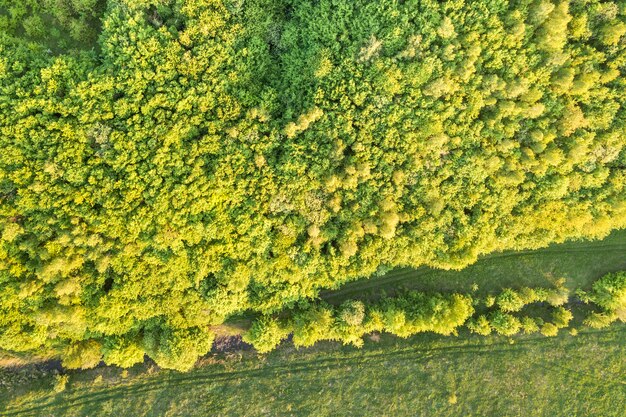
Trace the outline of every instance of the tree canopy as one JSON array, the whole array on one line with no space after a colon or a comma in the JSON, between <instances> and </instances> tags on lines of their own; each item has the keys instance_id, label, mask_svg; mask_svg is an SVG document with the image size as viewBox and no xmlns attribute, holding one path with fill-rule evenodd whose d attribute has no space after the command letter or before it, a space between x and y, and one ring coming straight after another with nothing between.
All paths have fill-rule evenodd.
<instances>
[{"instance_id":1,"label":"tree canopy","mask_svg":"<svg viewBox=\"0 0 626 417\"><path fill-rule=\"evenodd\" d=\"M626 225L626 4L617 1L461 0L59 0L0 2L0 350L60 352L68 364L93 365L103 356L109 363L126 364L146 353L165 366L184 369L211 346L209 327L247 309L268 314L385 267L427 265L440 268L461 268L492 251L538 247L572 238L598 238Z\"/></svg>"}]
</instances>

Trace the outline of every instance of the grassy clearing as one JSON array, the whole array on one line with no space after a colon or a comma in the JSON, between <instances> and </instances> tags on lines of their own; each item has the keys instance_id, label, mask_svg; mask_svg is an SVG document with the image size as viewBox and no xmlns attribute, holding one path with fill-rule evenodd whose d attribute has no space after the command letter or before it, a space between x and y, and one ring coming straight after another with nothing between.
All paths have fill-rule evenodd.
<instances>
[{"instance_id":1,"label":"grassy clearing","mask_svg":"<svg viewBox=\"0 0 626 417\"><path fill-rule=\"evenodd\" d=\"M219 363L208 364L187 374L168 372L151 373L146 365L134 368L125 380L120 370L106 368L70 374L68 390L57 394L49 394L54 381L50 376L39 379L38 388L15 395L6 391L2 398L3 416L272 416L277 415L358 416L468 416L622 416L626 405L626 361L626 326L614 326L608 330L582 333L575 337L565 333L557 338L530 337L516 339L515 343L499 337L480 338L476 337L446 338L422 335L406 340L383 336L378 342L368 340L364 349L360 350L327 343L299 351L286 347L259 360L250 351L238 357L222 358Z\"/></svg>"},{"instance_id":2,"label":"grassy clearing","mask_svg":"<svg viewBox=\"0 0 626 417\"><path fill-rule=\"evenodd\" d=\"M349 298L378 297L383 290L389 293L398 288L408 288L431 292L452 292L471 293L473 284L478 286L478 294L501 291L505 287L551 287L559 279L564 278L566 286L572 290L589 287L593 281L607 273L626 269L626 230L620 230L613 233L602 241L584 241L563 243L539 250L496 253L484 257L474 264L460 271L443 271L424 267L416 269L406 268L392 271L382 276L351 282L337 290L322 293L322 298L331 303L337 303Z\"/></svg>"}]
</instances>

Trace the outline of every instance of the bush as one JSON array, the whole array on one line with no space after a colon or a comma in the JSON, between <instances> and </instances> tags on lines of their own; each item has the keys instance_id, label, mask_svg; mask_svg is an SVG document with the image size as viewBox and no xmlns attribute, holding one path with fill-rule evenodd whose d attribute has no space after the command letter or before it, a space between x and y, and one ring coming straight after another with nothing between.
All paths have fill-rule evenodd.
<instances>
[{"instance_id":1,"label":"bush","mask_svg":"<svg viewBox=\"0 0 626 417\"><path fill-rule=\"evenodd\" d=\"M481 315L475 319L470 319L467 323L467 328L472 332L484 336L490 335L492 331L491 326L489 321L485 315Z\"/></svg>"},{"instance_id":2,"label":"bush","mask_svg":"<svg viewBox=\"0 0 626 417\"><path fill-rule=\"evenodd\" d=\"M445 335L456 334L458 328L464 325L472 333L486 336L495 331L499 335L512 336L522 331L526 334L538 332L549 337L557 336L559 329L568 327L573 317L572 312L562 305L568 298L569 291L563 287L552 288L523 288L518 291L506 289L496 296L486 297L483 303L490 304L490 297L497 309L486 315L482 314L474 317L474 305L481 304L467 295L455 294L428 294L410 290L393 297L383 298L367 306L363 301L349 300L337 307L324 303L308 303L288 312L282 321L272 317L265 316L255 320L243 339L252 344L261 352L267 352L274 348L293 330L295 346L310 346L320 340L336 340L359 347L363 344L362 337L368 333L385 331L400 337L407 337L417 333L429 331ZM601 299L605 305L616 306L614 293L620 294L621 281L613 276L594 286L594 292L582 294L590 300ZM540 317L517 317L509 313L522 309L525 303L545 301L555 306L551 313L552 322L546 322ZM607 326L619 318L615 311L591 313L584 322L587 326L598 328ZM570 334L576 334L576 329L571 329Z\"/></svg>"},{"instance_id":3,"label":"bush","mask_svg":"<svg viewBox=\"0 0 626 417\"><path fill-rule=\"evenodd\" d=\"M339 315L339 320L343 323L348 326L358 326L362 324L365 317L365 305L360 301L351 300L343 303L340 308Z\"/></svg>"},{"instance_id":4,"label":"bush","mask_svg":"<svg viewBox=\"0 0 626 417\"><path fill-rule=\"evenodd\" d=\"M293 341L295 346L300 346L307 347L312 345L321 340L332 340L338 338L333 330L335 322L333 315L332 307L328 305L314 305L296 312L294 315L294 320Z\"/></svg>"},{"instance_id":5,"label":"bush","mask_svg":"<svg viewBox=\"0 0 626 417\"><path fill-rule=\"evenodd\" d=\"M148 355L162 368L172 369L184 372L192 369L199 357L209 352L213 343L214 334L206 328L172 328L160 325L144 331L144 348Z\"/></svg>"},{"instance_id":6,"label":"bush","mask_svg":"<svg viewBox=\"0 0 626 417\"><path fill-rule=\"evenodd\" d=\"M484 300L484 303L485 307L489 308L494 306L496 302L496 297L492 295L487 295Z\"/></svg>"},{"instance_id":7,"label":"bush","mask_svg":"<svg viewBox=\"0 0 626 417\"><path fill-rule=\"evenodd\" d=\"M541 334L547 337L554 337L558 335L559 328L555 325L552 323L544 323L541 327Z\"/></svg>"},{"instance_id":8,"label":"bush","mask_svg":"<svg viewBox=\"0 0 626 417\"><path fill-rule=\"evenodd\" d=\"M106 341L103 349L103 361L109 365L115 365L124 368L128 368L138 363L143 362L145 353L139 341L133 338L121 338L113 339L113 338Z\"/></svg>"},{"instance_id":9,"label":"bush","mask_svg":"<svg viewBox=\"0 0 626 417\"><path fill-rule=\"evenodd\" d=\"M62 357L62 362L63 366L69 369L88 369L96 367L102 359L101 344L95 340L87 340L85 341L77 342L72 344L67 347Z\"/></svg>"},{"instance_id":10,"label":"bush","mask_svg":"<svg viewBox=\"0 0 626 417\"><path fill-rule=\"evenodd\" d=\"M474 311L471 297L456 294L448 295L434 294L430 295L414 291L410 291L396 297L384 298L368 307L362 301L348 300L337 308L325 303L314 303L304 304L289 312L287 321L280 322L277 318L265 316L255 319L249 331L244 335L244 340L252 344L261 352L268 352L274 348L292 331L294 346L310 346L321 340L334 340L360 347L363 343L362 337L366 334L375 331L385 331L401 337L407 337L416 333L429 331L446 335L454 334L458 328L464 324Z\"/></svg>"},{"instance_id":11,"label":"bush","mask_svg":"<svg viewBox=\"0 0 626 417\"><path fill-rule=\"evenodd\" d=\"M518 293L519 296L524 304L525 305L531 304L539 300L536 292L534 289L527 287L523 287L525 288L520 289Z\"/></svg>"},{"instance_id":12,"label":"bush","mask_svg":"<svg viewBox=\"0 0 626 417\"><path fill-rule=\"evenodd\" d=\"M561 306L565 304L569 301L569 290L564 287L559 287L547 290L545 296L545 301L549 303L552 306L556 307Z\"/></svg>"},{"instance_id":13,"label":"bush","mask_svg":"<svg viewBox=\"0 0 626 417\"><path fill-rule=\"evenodd\" d=\"M592 290L588 295L590 301L596 304L606 311L611 311L615 312L626 308L626 271L622 272L608 274L593 283Z\"/></svg>"},{"instance_id":14,"label":"bush","mask_svg":"<svg viewBox=\"0 0 626 417\"><path fill-rule=\"evenodd\" d=\"M69 375L65 374L62 375L58 374L54 376L55 380L55 383L53 387L53 391L56 393L60 393L66 390L67 386L69 382Z\"/></svg>"},{"instance_id":15,"label":"bush","mask_svg":"<svg viewBox=\"0 0 626 417\"><path fill-rule=\"evenodd\" d=\"M607 327L617 319L617 315L613 313L607 312L597 313L599 312L591 312L586 318L583 323L584 324L592 328L598 329Z\"/></svg>"},{"instance_id":16,"label":"bush","mask_svg":"<svg viewBox=\"0 0 626 417\"><path fill-rule=\"evenodd\" d=\"M523 317L521 320L521 327L524 333L527 334L535 333L539 330L539 326L536 320L530 317Z\"/></svg>"},{"instance_id":17,"label":"bush","mask_svg":"<svg viewBox=\"0 0 626 417\"><path fill-rule=\"evenodd\" d=\"M511 289L507 288L500 293L496 298L496 303L500 310L504 312L517 312L523 308L525 304L525 300L515 291Z\"/></svg>"},{"instance_id":18,"label":"bush","mask_svg":"<svg viewBox=\"0 0 626 417\"><path fill-rule=\"evenodd\" d=\"M412 291L401 297L382 300L381 309L386 318L385 330L402 337L406 337L421 332L430 331L445 335L455 334L457 328L463 325L474 312L471 297L457 294L446 296L439 294L430 295Z\"/></svg>"},{"instance_id":19,"label":"bush","mask_svg":"<svg viewBox=\"0 0 626 417\"><path fill-rule=\"evenodd\" d=\"M519 319L514 316L510 314L497 311L491 314L489 318L490 325L495 332L501 335L507 336L511 336L517 334L521 330L522 325Z\"/></svg>"},{"instance_id":20,"label":"bush","mask_svg":"<svg viewBox=\"0 0 626 417\"><path fill-rule=\"evenodd\" d=\"M552 313L552 318L554 325L558 328L564 328L568 326L573 317L572 312L562 307L557 307Z\"/></svg>"}]
</instances>

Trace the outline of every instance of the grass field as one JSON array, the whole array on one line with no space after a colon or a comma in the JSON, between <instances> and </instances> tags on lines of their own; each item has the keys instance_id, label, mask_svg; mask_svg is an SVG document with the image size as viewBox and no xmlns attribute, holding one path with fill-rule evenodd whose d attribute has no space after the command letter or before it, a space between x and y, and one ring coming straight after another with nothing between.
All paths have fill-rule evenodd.
<instances>
[{"instance_id":1,"label":"grass field","mask_svg":"<svg viewBox=\"0 0 626 417\"><path fill-rule=\"evenodd\" d=\"M622 417L626 404L626 326L615 326L607 330L549 339L541 337L519 338L511 345L507 339L470 337L452 338L421 336L406 340L384 337L378 342L368 341L364 349L344 348L332 343L322 344L311 349L296 351L286 347L259 361L251 352L240 358L224 359L222 364L209 364L187 374L160 372L150 375L145 365L134 370L125 381L118 369L100 369L72 374L67 391L55 395L47 394L50 390L42 380L39 393L34 389L21 398L6 392L3 402L5 416L270 416L278 415L349 416L583 416Z\"/></svg>"},{"instance_id":2,"label":"grass field","mask_svg":"<svg viewBox=\"0 0 626 417\"><path fill-rule=\"evenodd\" d=\"M405 340L385 335L368 338L363 349L344 347L335 343L321 343L309 349L295 350L289 342L265 357L259 357L252 351L210 355L201 366L187 374L159 370L147 363L136 367L125 373L119 369L105 367L87 371L68 372L69 382L65 391L54 393L55 376L46 366L28 366L11 370L0 370L0 416L8 416L291 416L551 416L582 416L623 417L626 404L626 325L614 325L603 331L583 330L575 337L563 330L556 339L535 335L514 338L473 336L463 333L457 338L423 334ZM357 281L322 297L333 302L369 295L374 296L398 286L427 290L470 292L473 283L478 284L479 292L495 291L505 286L546 286L563 277L570 288L585 287L605 273L626 268L626 231L619 231L602 241L569 243L531 252L513 252L490 255L464 271L450 272L427 269L393 271L381 277Z\"/></svg>"},{"instance_id":3,"label":"grass field","mask_svg":"<svg viewBox=\"0 0 626 417\"><path fill-rule=\"evenodd\" d=\"M613 233L602 241L582 241L553 245L544 249L529 251L512 251L492 254L484 257L474 264L460 271L444 271L424 267L416 269L406 268L391 271L382 276L359 280L347 284L337 290L322 293L322 298L333 303L349 298L376 297L384 290L389 293L398 288L408 288L431 292L471 292L473 283L478 285L478 293L499 292L503 287L542 286L552 286L559 278L564 278L566 286L571 289L589 287L592 282L607 273L626 269L626 230L620 230Z\"/></svg>"}]
</instances>

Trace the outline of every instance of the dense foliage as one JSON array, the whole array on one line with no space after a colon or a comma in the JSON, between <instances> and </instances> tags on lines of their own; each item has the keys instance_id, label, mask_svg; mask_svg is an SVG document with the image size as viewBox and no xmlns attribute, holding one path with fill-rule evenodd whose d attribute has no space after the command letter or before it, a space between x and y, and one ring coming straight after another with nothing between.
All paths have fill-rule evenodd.
<instances>
[{"instance_id":1,"label":"dense foliage","mask_svg":"<svg viewBox=\"0 0 626 417\"><path fill-rule=\"evenodd\" d=\"M366 306L363 302L350 299L337 308L325 303L315 303L302 306L282 317L263 316L254 321L250 329L244 336L244 340L252 344L258 351L263 353L272 350L287 336L293 333L294 346L310 346L321 340L335 340L362 347L364 335L373 332L386 331L397 336L406 337L421 332L429 331L445 335L453 334L474 312L471 297L456 294L448 295L435 294L431 295L412 291L398 297L386 298L375 304Z\"/></svg>"},{"instance_id":2,"label":"dense foliage","mask_svg":"<svg viewBox=\"0 0 626 417\"><path fill-rule=\"evenodd\" d=\"M60 49L77 48L83 45L90 45L96 40L100 24L100 18L106 4L105 0L0 0L0 32L10 34L31 42L42 43L56 51Z\"/></svg>"},{"instance_id":3,"label":"dense foliage","mask_svg":"<svg viewBox=\"0 0 626 417\"><path fill-rule=\"evenodd\" d=\"M614 321L619 320L626 322L626 271L623 271L606 275L594 283L591 291L579 291L578 294L583 301L597 305L600 311L592 312L584 322L591 327L600 328L605 327Z\"/></svg>"},{"instance_id":4,"label":"dense foliage","mask_svg":"<svg viewBox=\"0 0 626 417\"><path fill-rule=\"evenodd\" d=\"M284 339L292 333L295 347L310 346L321 340L334 340L361 347L363 343L362 336L374 332L385 332L402 337L408 337L421 332L432 332L444 335L457 334L458 329L464 326L474 333L485 336L493 332L506 336L512 336L522 331L526 334L540 332L546 336L556 336L559 329L567 327L574 316L564 305L568 300L568 290L563 287L551 288L523 288L519 290L506 289L496 296L497 304L490 302L491 296L480 299L467 294L428 294L411 291L392 297L387 297L367 305L357 300L349 300L336 307L323 302L306 304L274 316L262 316L253 321L251 328L244 334L244 339L262 353L271 351ZM547 321L541 316L517 315L512 314L533 303L545 303L552 308ZM475 314L478 309L485 310L484 306L490 309L482 314ZM516 300L513 308L510 303L503 300Z\"/></svg>"},{"instance_id":5,"label":"dense foliage","mask_svg":"<svg viewBox=\"0 0 626 417\"><path fill-rule=\"evenodd\" d=\"M146 353L166 367L185 368L212 344L208 326L246 309L268 313L382 268L401 265L461 268L488 251L539 246L570 238L605 236L611 229L626 226L626 5L616 1L482 0L478 1L312 0L59 0L0 2L0 350L60 352L68 364L93 365L102 357L112 363L129 364Z\"/></svg>"}]
</instances>

